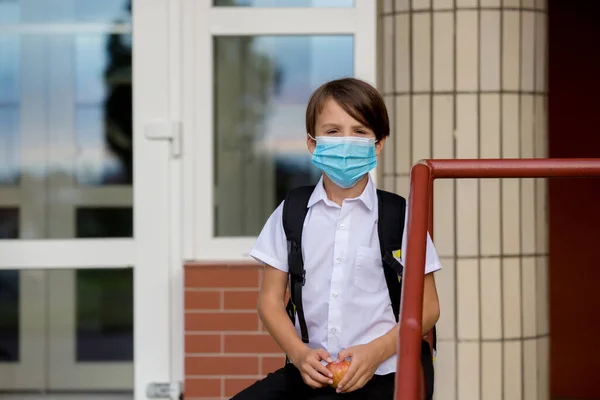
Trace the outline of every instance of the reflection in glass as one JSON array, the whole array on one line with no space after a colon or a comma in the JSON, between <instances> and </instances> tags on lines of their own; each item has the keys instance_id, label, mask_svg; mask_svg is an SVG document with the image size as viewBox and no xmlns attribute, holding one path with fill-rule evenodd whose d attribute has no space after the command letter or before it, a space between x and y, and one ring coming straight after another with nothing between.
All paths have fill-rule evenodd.
<instances>
[{"instance_id":1,"label":"reflection in glass","mask_svg":"<svg viewBox=\"0 0 600 400\"><path fill-rule=\"evenodd\" d=\"M99 1L83 0L0 0L0 24L35 23L93 22L103 22L112 23L116 21L121 22L131 22L131 0L103 0Z\"/></svg>"},{"instance_id":2,"label":"reflection in glass","mask_svg":"<svg viewBox=\"0 0 600 400\"><path fill-rule=\"evenodd\" d=\"M19 270L0 270L0 362L19 362Z\"/></svg>"},{"instance_id":3,"label":"reflection in glass","mask_svg":"<svg viewBox=\"0 0 600 400\"><path fill-rule=\"evenodd\" d=\"M354 0L213 0L213 6L225 6L260 7L337 7L335 8L344 7L354 7Z\"/></svg>"},{"instance_id":4,"label":"reflection in glass","mask_svg":"<svg viewBox=\"0 0 600 400\"><path fill-rule=\"evenodd\" d=\"M81 207L76 209L76 238L120 238L133 237L133 209L130 207Z\"/></svg>"},{"instance_id":5,"label":"reflection in glass","mask_svg":"<svg viewBox=\"0 0 600 400\"><path fill-rule=\"evenodd\" d=\"M284 198L289 189L301 185L315 183L321 174L312 165L306 147L305 108L311 93L325 81L353 75L353 36L260 36L216 37L214 45L215 107L215 236L256 236L271 212Z\"/></svg>"},{"instance_id":6,"label":"reflection in glass","mask_svg":"<svg viewBox=\"0 0 600 400\"><path fill-rule=\"evenodd\" d=\"M76 271L76 328L77 332L76 347L76 361L83 362L133 361L133 269L101 269L95 270L87 269Z\"/></svg>"}]
</instances>

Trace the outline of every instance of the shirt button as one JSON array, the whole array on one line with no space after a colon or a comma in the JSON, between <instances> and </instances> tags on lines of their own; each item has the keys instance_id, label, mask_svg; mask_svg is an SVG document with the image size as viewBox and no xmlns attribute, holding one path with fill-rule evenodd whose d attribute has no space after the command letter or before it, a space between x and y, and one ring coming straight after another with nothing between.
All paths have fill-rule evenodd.
<instances>
[{"instance_id":1,"label":"shirt button","mask_svg":"<svg viewBox=\"0 0 600 400\"><path fill-rule=\"evenodd\" d=\"M344 230L346 228L345 224L340 224L339 228L340 230Z\"/></svg>"},{"instance_id":2,"label":"shirt button","mask_svg":"<svg viewBox=\"0 0 600 400\"><path fill-rule=\"evenodd\" d=\"M341 258L336 258L336 263L339 263L337 264L341 263L342 259L341 261Z\"/></svg>"},{"instance_id":3,"label":"shirt button","mask_svg":"<svg viewBox=\"0 0 600 400\"><path fill-rule=\"evenodd\" d=\"M337 292L333 292L332 294L334 298L337 298L338 297L338 293Z\"/></svg>"},{"instance_id":4,"label":"shirt button","mask_svg":"<svg viewBox=\"0 0 600 400\"><path fill-rule=\"evenodd\" d=\"M336 333L336 328L331 328L331 333L335 333L334 334Z\"/></svg>"}]
</instances>

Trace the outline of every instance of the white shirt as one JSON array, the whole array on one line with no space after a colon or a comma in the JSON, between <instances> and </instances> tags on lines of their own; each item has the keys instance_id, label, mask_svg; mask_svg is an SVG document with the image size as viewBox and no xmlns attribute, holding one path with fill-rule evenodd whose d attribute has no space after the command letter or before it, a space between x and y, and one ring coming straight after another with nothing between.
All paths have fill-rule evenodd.
<instances>
[{"instance_id":1,"label":"white shirt","mask_svg":"<svg viewBox=\"0 0 600 400\"><path fill-rule=\"evenodd\" d=\"M354 345L365 344L387 333L396 324L386 284L380 251L377 226L378 210L376 188L370 177L364 192L357 198L344 200L341 207L328 199L321 178L310 198L302 235L304 266L306 273L306 282L302 292L302 299L311 348L325 348L335 360L339 351ZM257 261L271 266L284 272L288 272L287 255L287 243L282 221L283 201L269 218L259 236L250 254ZM434 272L442 268L430 236L427 238L426 273ZM395 372L397 359L395 355L380 365L375 374L381 375ZM403 266L406 244L406 235L404 235L401 256ZM296 318L296 329L300 337L300 329Z\"/></svg>"}]
</instances>

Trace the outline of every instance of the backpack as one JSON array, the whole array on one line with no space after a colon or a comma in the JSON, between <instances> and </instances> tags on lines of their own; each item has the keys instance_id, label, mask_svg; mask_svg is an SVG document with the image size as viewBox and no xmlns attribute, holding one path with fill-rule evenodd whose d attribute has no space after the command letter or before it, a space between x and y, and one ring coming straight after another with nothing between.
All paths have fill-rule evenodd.
<instances>
[{"instance_id":1,"label":"backpack","mask_svg":"<svg viewBox=\"0 0 600 400\"><path fill-rule=\"evenodd\" d=\"M290 279L290 297L285 310L294 324L297 315L301 334L301 338L304 343L310 342L302 304L302 288L306 282L306 273L303 262L301 241L304 222L308 211L308 202L316 186L303 186L290 190L284 202L282 220L288 246L288 264ZM377 189L378 209L378 233L385 278L393 311L397 323L399 316L402 283L401 283L404 267L394 256L394 252L402 248L406 202L404 198L396 194ZM421 349L421 363L423 371L425 399L429 400L433 397L434 371L432 349L434 354L436 350L436 334L434 326L433 331L433 347L423 338ZM290 361L286 356L286 362Z\"/></svg>"}]
</instances>

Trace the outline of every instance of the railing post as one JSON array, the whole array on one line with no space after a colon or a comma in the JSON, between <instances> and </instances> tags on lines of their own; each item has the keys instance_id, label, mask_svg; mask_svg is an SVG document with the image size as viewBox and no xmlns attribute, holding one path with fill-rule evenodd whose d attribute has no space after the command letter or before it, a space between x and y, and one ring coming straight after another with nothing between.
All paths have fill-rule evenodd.
<instances>
[{"instance_id":1,"label":"railing post","mask_svg":"<svg viewBox=\"0 0 600 400\"><path fill-rule=\"evenodd\" d=\"M431 170L426 164L417 164L411 170L411 185L409 199L406 265L403 279L399 336L399 354L396 373L396 400L419 400L421 379L420 354L422 335L422 316L423 292L429 210L429 195L431 184Z\"/></svg>"}]
</instances>

